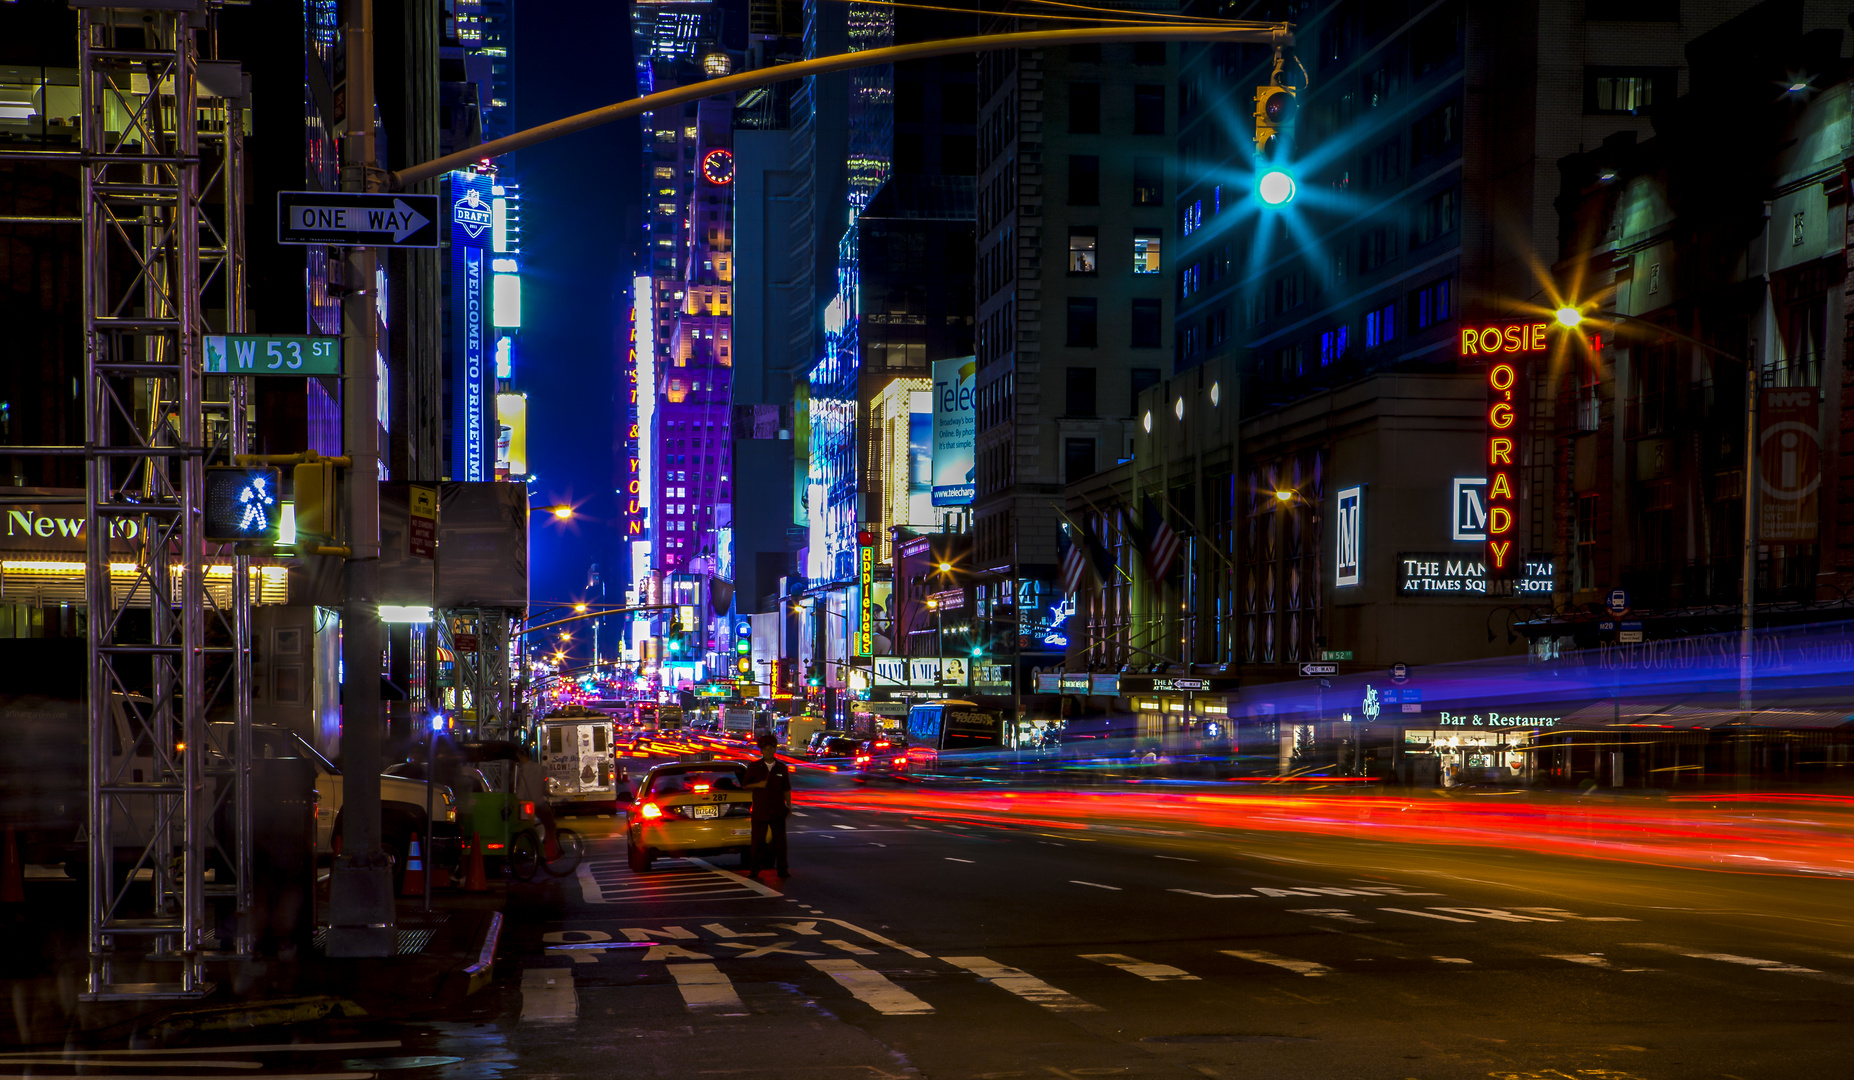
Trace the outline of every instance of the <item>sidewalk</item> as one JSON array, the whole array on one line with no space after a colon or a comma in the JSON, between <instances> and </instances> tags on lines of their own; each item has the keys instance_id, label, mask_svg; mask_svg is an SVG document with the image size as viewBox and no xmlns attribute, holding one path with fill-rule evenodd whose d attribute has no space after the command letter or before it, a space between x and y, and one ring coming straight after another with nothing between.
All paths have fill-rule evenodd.
<instances>
[{"instance_id":1,"label":"sidewalk","mask_svg":"<svg viewBox=\"0 0 1854 1080\"><path fill-rule=\"evenodd\" d=\"M129 1040L158 1042L334 1018L404 1020L444 1014L487 985L507 899L507 885L495 880L487 893L435 890L429 914L418 897L400 898L396 916L399 956L374 959L328 959L321 951L325 930L317 933L314 946L288 960L275 958L207 963L216 990L204 999L80 1002L88 971L81 887L60 872L30 868L24 904L0 905L0 979L9 989L12 1023L0 1023L0 1046L81 1045ZM174 964L155 964L117 978L172 978Z\"/></svg>"}]
</instances>

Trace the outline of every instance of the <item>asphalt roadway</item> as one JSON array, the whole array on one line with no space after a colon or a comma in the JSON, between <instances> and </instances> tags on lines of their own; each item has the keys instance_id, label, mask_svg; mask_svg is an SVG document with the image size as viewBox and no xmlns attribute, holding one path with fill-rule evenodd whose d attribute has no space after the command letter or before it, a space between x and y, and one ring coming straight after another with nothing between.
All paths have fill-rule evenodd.
<instances>
[{"instance_id":1,"label":"asphalt roadway","mask_svg":"<svg viewBox=\"0 0 1854 1080\"><path fill-rule=\"evenodd\" d=\"M791 829L792 879L749 882L725 860L663 860L646 876L628 870L616 820L571 820L592 842L575 875L513 887L496 983L453 1020L331 1035L298 1034L294 1049L247 1047L257 1080L296 1075L462 1080L501 1078L967 1078L1194 1077L1392 1080L1768 1080L1849 1075L1850 1006L1854 1006L1854 882L1843 877L1737 872L1536 852L1525 834L1480 844L1450 844L1184 821L1115 823L1110 814L972 813L975 790L804 776ZM217 1075L192 1062L169 1059L165 1075Z\"/></svg>"}]
</instances>

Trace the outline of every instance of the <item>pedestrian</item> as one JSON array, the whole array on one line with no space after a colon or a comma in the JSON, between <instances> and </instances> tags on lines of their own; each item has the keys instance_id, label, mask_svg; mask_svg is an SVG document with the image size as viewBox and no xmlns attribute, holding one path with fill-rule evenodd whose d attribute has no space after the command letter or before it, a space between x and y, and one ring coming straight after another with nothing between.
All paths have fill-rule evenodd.
<instances>
[{"instance_id":1,"label":"pedestrian","mask_svg":"<svg viewBox=\"0 0 1854 1080\"><path fill-rule=\"evenodd\" d=\"M757 741L761 757L748 766L744 786L752 792L751 823L752 836L748 862L748 876L758 876L762 871L775 870L780 878L790 877L785 826L791 805L791 785L789 767L777 759L775 752L777 742L774 736L765 733Z\"/></svg>"}]
</instances>

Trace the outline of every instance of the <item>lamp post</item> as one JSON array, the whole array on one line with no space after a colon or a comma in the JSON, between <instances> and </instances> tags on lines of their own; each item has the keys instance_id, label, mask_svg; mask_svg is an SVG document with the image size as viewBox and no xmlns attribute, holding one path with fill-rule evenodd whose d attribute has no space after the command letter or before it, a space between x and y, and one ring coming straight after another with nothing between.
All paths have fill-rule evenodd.
<instances>
[{"instance_id":1,"label":"lamp post","mask_svg":"<svg viewBox=\"0 0 1854 1080\"><path fill-rule=\"evenodd\" d=\"M1718 348L1686 334L1637 317L1606 310L1586 314L1577 306L1567 305L1558 309L1555 316L1558 323L1568 329L1576 329L1593 316L1603 319L1642 325L1708 353L1742 365L1745 373L1744 502L1740 605L1739 707L1741 711L1748 712L1753 708L1755 579L1757 548L1756 502L1758 457L1757 444L1759 369L1755 362Z\"/></svg>"}]
</instances>

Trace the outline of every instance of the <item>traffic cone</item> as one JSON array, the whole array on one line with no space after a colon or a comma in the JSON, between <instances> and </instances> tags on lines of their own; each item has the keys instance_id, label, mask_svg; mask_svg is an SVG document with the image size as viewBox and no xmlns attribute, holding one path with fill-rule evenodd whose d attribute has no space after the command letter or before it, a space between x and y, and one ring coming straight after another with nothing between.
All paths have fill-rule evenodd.
<instances>
[{"instance_id":1,"label":"traffic cone","mask_svg":"<svg viewBox=\"0 0 1854 1080\"><path fill-rule=\"evenodd\" d=\"M4 864L0 868L0 903L23 903L25 899L23 884L23 869L14 825L8 825L5 830L4 853Z\"/></svg>"},{"instance_id":2,"label":"traffic cone","mask_svg":"<svg viewBox=\"0 0 1854 1080\"><path fill-rule=\"evenodd\" d=\"M401 896L422 896L425 888L425 870L423 866L419 834L414 832L411 837L407 858L407 867L402 880Z\"/></svg>"},{"instance_id":3,"label":"traffic cone","mask_svg":"<svg viewBox=\"0 0 1854 1080\"><path fill-rule=\"evenodd\" d=\"M470 892L488 892L488 885L484 864L482 844L480 833L473 833L464 886L464 890Z\"/></svg>"}]
</instances>

